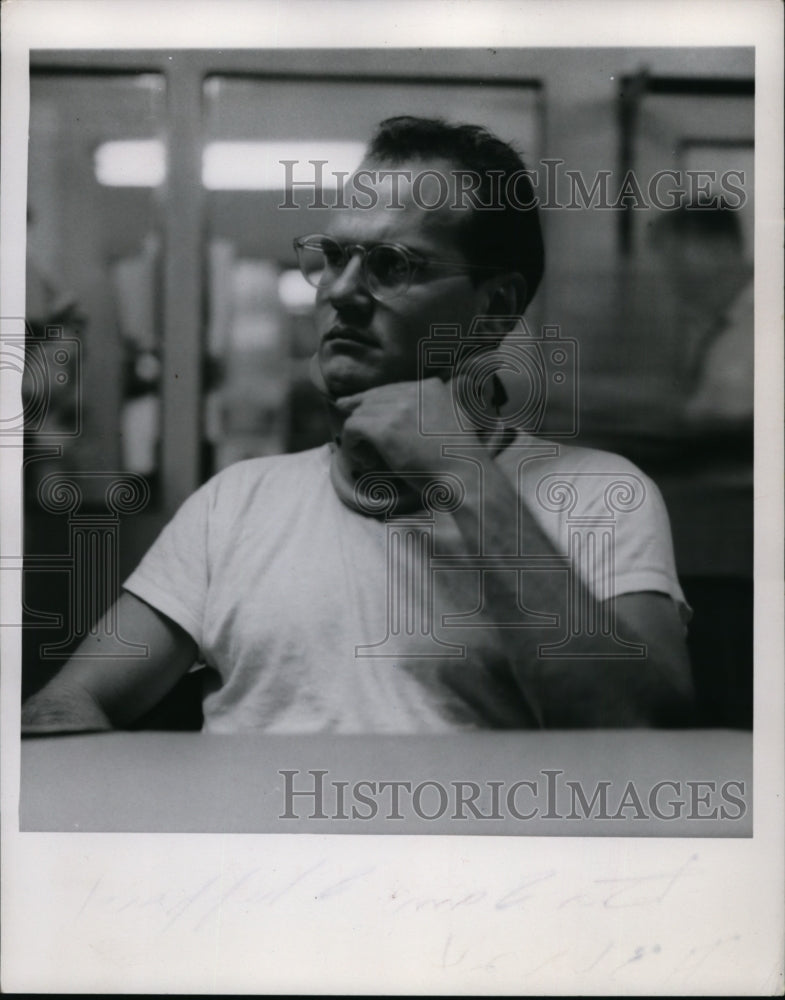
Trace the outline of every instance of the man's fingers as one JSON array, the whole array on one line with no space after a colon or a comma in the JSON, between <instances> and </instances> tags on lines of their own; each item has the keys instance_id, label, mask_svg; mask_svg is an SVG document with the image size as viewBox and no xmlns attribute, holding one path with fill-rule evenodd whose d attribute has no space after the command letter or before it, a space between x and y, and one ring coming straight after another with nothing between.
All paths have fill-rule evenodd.
<instances>
[{"instance_id":1,"label":"man's fingers","mask_svg":"<svg viewBox=\"0 0 785 1000\"><path fill-rule=\"evenodd\" d=\"M477 372L470 370L459 371L452 381L451 389L456 400L471 400L473 404L483 408L486 401L493 393L491 381L492 373L486 372L481 373L481 378Z\"/></svg>"},{"instance_id":2,"label":"man's fingers","mask_svg":"<svg viewBox=\"0 0 785 1000\"><path fill-rule=\"evenodd\" d=\"M342 413L347 415L355 411L363 401L365 394L361 393L350 396L346 396L337 398L333 401L333 405Z\"/></svg>"},{"instance_id":3,"label":"man's fingers","mask_svg":"<svg viewBox=\"0 0 785 1000\"><path fill-rule=\"evenodd\" d=\"M364 402L376 402L382 405L388 405L399 402L401 398L407 391L413 389L414 383L400 382L402 383L391 383L371 388L363 392L337 398L334 403L341 412L348 414L354 411Z\"/></svg>"}]
</instances>

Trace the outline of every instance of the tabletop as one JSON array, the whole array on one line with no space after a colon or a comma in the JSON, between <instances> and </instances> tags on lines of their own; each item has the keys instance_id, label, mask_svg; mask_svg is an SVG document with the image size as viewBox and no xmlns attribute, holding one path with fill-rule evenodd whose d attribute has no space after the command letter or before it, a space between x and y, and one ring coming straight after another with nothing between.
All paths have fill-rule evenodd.
<instances>
[{"instance_id":1,"label":"tabletop","mask_svg":"<svg viewBox=\"0 0 785 1000\"><path fill-rule=\"evenodd\" d=\"M423 736L218 735L164 732L121 732L40 737L22 740L20 830L97 832L467 834L473 835L747 837L752 836L752 737L750 732L725 730L594 730L590 731L494 732Z\"/></svg>"}]
</instances>

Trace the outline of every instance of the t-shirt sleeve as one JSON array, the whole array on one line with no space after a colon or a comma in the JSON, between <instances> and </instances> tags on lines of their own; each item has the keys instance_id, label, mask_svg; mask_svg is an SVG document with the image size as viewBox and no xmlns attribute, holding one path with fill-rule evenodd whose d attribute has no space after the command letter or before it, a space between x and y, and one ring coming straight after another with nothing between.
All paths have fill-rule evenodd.
<instances>
[{"instance_id":1,"label":"t-shirt sleeve","mask_svg":"<svg viewBox=\"0 0 785 1000\"><path fill-rule=\"evenodd\" d=\"M560 445L555 455L546 457L543 463L528 461L516 482L529 511L560 553L567 555L589 591L602 600L636 592L657 592L670 596L677 606L682 622L686 625L692 613L686 601L678 578L668 513L659 488L651 479L626 458L605 451ZM513 452L506 461L507 475L516 476L515 465L521 461ZM540 448L555 444L538 442Z\"/></svg>"},{"instance_id":2,"label":"t-shirt sleeve","mask_svg":"<svg viewBox=\"0 0 785 1000\"><path fill-rule=\"evenodd\" d=\"M208 522L211 499L210 483L203 486L188 498L165 527L132 574L124 582L123 589L137 596L181 626L194 640L201 649L203 644L202 626L208 585Z\"/></svg>"},{"instance_id":3,"label":"t-shirt sleeve","mask_svg":"<svg viewBox=\"0 0 785 1000\"><path fill-rule=\"evenodd\" d=\"M687 625L693 613L687 603L678 579L669 519L666 507L659 489L651 479L636 470L638 480L643 487L644 496L639 508L617 514L615 520L612 589L615 597L627 593L650 591L668 594L677 605L682 622Z\"/></svg>"}]
</instances>

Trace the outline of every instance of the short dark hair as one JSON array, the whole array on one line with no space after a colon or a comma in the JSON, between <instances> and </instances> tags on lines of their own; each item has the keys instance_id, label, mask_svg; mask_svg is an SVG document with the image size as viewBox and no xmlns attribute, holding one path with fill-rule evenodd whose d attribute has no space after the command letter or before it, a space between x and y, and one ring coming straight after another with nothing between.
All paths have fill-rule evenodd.
<instances>
[{"instance_id":1,"label":"short dark hair","mask_svg":"<svg viewBox=\"0 0 785 1000\"><path fill-rule=\"evenodd\" d=\"M450 123L442 119L399 116L382 120L370 142L366 156L395 165L410 159L443 158L480 176L480 184L475 193L481 205L473 207L468 224L462 228L462 249L469 262L520 273L526 281L525 308L534 296L544 271L544 248L538 210L532 185L521 157L514 148L479 125ZM513 174L517 175L514 185L517 204L511 203L507 195L507 181ZM496 204L496 209L483 210L482 204ZM501 178L494 183L494 175Z\"/></svg>"}]
</instances>

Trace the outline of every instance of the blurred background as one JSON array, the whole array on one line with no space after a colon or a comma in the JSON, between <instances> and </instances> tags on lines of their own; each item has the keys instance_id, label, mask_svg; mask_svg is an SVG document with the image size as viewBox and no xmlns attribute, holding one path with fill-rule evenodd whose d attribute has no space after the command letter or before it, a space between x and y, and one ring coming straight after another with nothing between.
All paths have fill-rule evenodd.
<instances>
[{"instance_id":1,"label":"blurred background","mask_svg":"<svg viewBox=\"0 0 785 1000\"><path fill-rule=\"evenodd\" d=\"M749 727L752 720L752 571L754 50L694 49L182 51L32 52L29 147L26 412L24 696L46 682L79 637L67 564L75 558L73 519L42 502L38 487L51 472L81 476L81 516L120 536L119 559L90 606L102 609L180 503L208 476L242 458L310 448L328 439L322 408L306 374L316 344L311 319L314 292L297 273L291 239L325 226L312 186L285 191L285 159L293 160L291 180L313 181L312 159L326 159L324 201L335 201L333 171L352 171L376 122L392 114L420 114L483 124L522 151L527 167L537 170L547 257L544 282L526 318L532 330L551 325L576 343L575 394L553 398L543 430L565 426L564 407L577 406L577 442L625 454L656 480L670 510L679 574L695 613L689 639L703 725ZM151 496L144 509L125 515L105 511L105 482L98 473L135 473ZM659 198L678 189L693 212L667 211L651 203L650 180L663 170ZM608 199L589 193L596 178L607 185ZM566 171L579 173L585 196Z\"/></svg>"}]
</instances>

